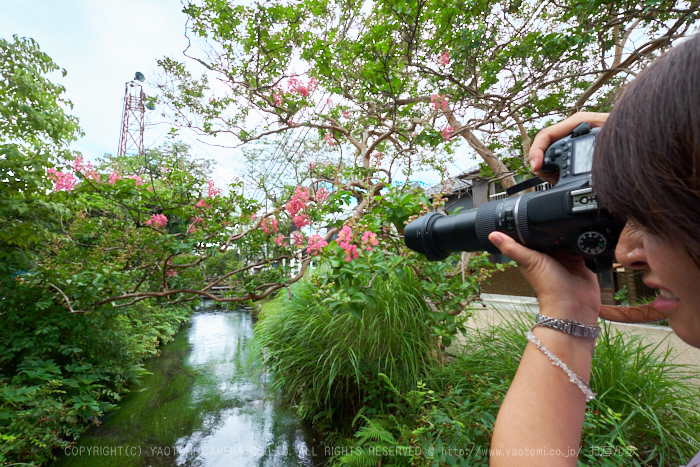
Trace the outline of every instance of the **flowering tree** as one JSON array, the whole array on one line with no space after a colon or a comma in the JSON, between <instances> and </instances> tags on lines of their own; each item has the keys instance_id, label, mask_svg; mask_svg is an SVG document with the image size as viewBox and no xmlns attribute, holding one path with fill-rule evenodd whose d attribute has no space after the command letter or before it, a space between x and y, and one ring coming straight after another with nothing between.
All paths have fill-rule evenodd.
<instances>
[{"instance_id":1,"label":"flowering tree","mask_svg":"<svg viewBox=\"0 0 700 467\"><path fill-rule=\"evenodd\" d=\"M583 108L606 108L619 85L691 28L699 4L678 2L514 2L509 0L493 2L389 1L358 5L328 0L303 0L290 3L259 3L247 6L216 0L186 4L184 10L189 18L189 36L206 38L202 52L189 47L185 54L205 72L199 79L189 71L187 64L168 58L159 61L167 76L159 87L176 124L244 147L271 141L283 149L276 154L288 162L259 178L284 180L299 151L285 149L289 140L304 146L323 146L333 155L331 167L301 173L295 168L295 184L308 186L311 194L325 185L331 190L328 211L312 220L330 225L325 234L310 236L306 254L321 255L330 261L330 272L317 278L320 294L331 308L359 313L360 304L371 299L372 277L412 267L423 278L424 294L438 314L434 325L439 335L468 302L466 291L478 288L480 273L463 282L452 263L428 264L403 248L401 236L405 222L428 210L428 200L408 184L414 171L429 168L443 172L458 139L466 141L504 187L514 185L513 171L527 165L530 136L548 117ZM287 195L271 197L285 212L295 228L316 228L301 207L308 201L303 187L271 187ZM298 231L290 238L279 226L279 210L261 225L280 249L305 242Z\"/></svg>"},{"instance_id":2,"label":"flowering tree","mask_svg":"<svg viewBox=\"0 0 700 467\"><path fill-rule=\"evenodd\" d=\"M414 169L425 165L440 169L443 161L432 150L449 151L451 142L461 136L507 187L514 183L503 156L526 159L531 134L547 117L585 108L605 108L617 88L655 55L691 30L699 2L659 1L524 2L508 0L492 2L443 2L439 0L388 1L358 5L326 0L305 0L288 3L257 3L246 7L219 0L208 0L185 5L193 36L208 38L203 55L189 48L186 54L205 67L206 75L196 80L184 64L169 58L160 62L170 78L161 86L165 98L174 111L178 123L210 135L233 135L240 144L299 129L311 129L330 146L347 146L358 165L366 170L354 181L372 192L393 181L390 173L384 174L372 159L381 152L387 166ZM215 92L210 80L223 81L225 93Z\"/></svg>"}]
</instances>

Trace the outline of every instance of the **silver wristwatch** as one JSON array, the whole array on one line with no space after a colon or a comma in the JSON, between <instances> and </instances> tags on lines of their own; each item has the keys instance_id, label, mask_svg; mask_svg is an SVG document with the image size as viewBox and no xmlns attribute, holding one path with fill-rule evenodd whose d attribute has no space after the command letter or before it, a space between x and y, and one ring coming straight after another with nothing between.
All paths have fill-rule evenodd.
<instances>
[{"instance_id":1,"label":"silver wristwatch","mask_svg":"<svg viewBox=\"0 0 700 467\"><path fill-rule=\"evenodd\" d=\"M567 319L552 318L539 314L536 317L535 327L541 326L546 327L578 337L590 338L595 340L598 336L600 332L600 327L588 325L575 321Z\"/></svg>"}]
</instances>

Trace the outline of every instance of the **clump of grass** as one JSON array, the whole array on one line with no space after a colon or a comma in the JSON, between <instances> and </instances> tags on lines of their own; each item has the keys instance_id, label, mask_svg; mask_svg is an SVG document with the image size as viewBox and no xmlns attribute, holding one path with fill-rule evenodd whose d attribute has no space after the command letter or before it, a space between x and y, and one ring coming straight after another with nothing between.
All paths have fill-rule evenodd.
<instances>
[{"instance_id":1,"label":"clump of grass","mask_svg":"<svg viewBox=\"0 0 700 467\"><path fill-rule=\"evenodd\" d=\"M607 435L611 441L613 431L623 432L634 447L641 462L650 465L684 465L697 451L700 444L700 416L697 411L700 400L700 388L693 382L693 378L698 378L697 370L687 365L674 364L670 360L670 350L660 351L661 344L645 344L639 335L615 332L606 324L597 342L592 373L592 388L599 393L595 405L598 411L610 409L621 416L618 426Z\"/></svg>"},{"instance_id":2,"label":"clump of grass","mask_svg":"<svg viewBox=\"0 0 700 467\"><path fill-rule=\"evenodd\" d=\"M589 404L582 442L583 447L581 458L588 465L630 465L633 458L642 465L683 465L696 453L700 444L700 416L697 409L700 398L700 388L692 380L700 376L695 367L671 363L669 350L661 352L660 345L645 344L639 335L619 332L604 322L597 342L592 366L591 387L599 396ZM527 342L524 334L532 325L532 315L510 315L503 324L475 331L469 335L469 343L454 354L451 364L433 372L430 384L437 388L453 387L461 389L463 394L474 387L474 376L485 376L500 383L512 380ZM590 449L597 447L597 455Z\"/></svg>"},{"instance_id":3,"label":"clump of grass","mask_svg":"<svg viewBox=\"0 0 700 467\"><path fill-rule=\"evenodd\" d=\"M285 292L264 306L255 329L255 340L262 356L264 367L271 372L271 385L296 402L300 415L304 418L322 422L333 421L336 425L349 422L362 406L368 406L365 413L369 414L384 411L393 401L391 393L384 391L379 375L384 373L399 391L413 390L429 369L438 362L439 347L427 324L430 311L417 288L417 280L409 271L402 280L392 276L385 280L375 279L372 288L376 293L376 308L367 304L362 311L362 318L358 319L347 313L331 314L314 294L317 290L313 284L301 281L293 286L291 301Z\"/></svg>"}]
</instances>

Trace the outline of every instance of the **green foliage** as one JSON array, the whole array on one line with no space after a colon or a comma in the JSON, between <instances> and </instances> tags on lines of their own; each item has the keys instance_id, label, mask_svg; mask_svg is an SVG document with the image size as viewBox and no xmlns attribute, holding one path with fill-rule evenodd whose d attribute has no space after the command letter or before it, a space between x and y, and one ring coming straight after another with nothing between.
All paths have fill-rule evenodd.
<instances>
[{"instance_id":1,"label":"green foliage","mask_svg":"<svg viewBox=\"0 0 700 467\"><path fill-rule=\"evenodd\" d=\"M529 317L510 319L498 327L489 327L469 332L469 344L452 350L445 365L434 365L414 389L396 395L397 402L386 411L366 419L352 438L340 442L346 451L333 458L331 464L339 466L383 465L438 466L487 466L490 441L496 416L517 368L523 349L527 344L524 333L529 327ZM650 465L681 465L694 455L699 441L700 423L696 408L699 390L691 379L700 375L689 367L668 363L669 354L642 342L638 337L619 334L606 325L597 344L593 365L592 388L599 393L586 412L578 465L605 466ZM384 390L394 393L396 389L384 386Z\"/></svg>"},{"instance_id":2,"label":"green foliage","mask_svg":"<svg viewBox=\"0 0 700 467\"><path fill-rule=\"evenodd\" d=\"M614 296L615 300L620 302L624 304L628 304L629 302L629 298L627 285L625 285L617 291Z\"/></svg>"},{"instance_id":3,"label":"green foliage","mask_svg":"<svg viewBox=\"0 0 700 467\"><path fill-rule=\"evenodd\" d=\"M45 296L43 290L19 287L6 279L2 291L12 294L13 300L4 299L4 329L0 336L0 366L4 369L0 379L0 433L7 437L0 450L0 460L10 462L44 462L52 457L52 449L70 447L90 423L98 423L104 412L114 409L127 385L143 374L142 360L158 353L158 347L169 340L189 316L190 308L180 306L161 307L151 302L142 302L123 309L72 315Z\"/></svg>"},{"instance_id":4,"label":"green foliage","mask_svg":"<svg viewBox=\"0 0 700 467\"><path fill-rule=\"evenodd\" d=\"M44 75L60 70L65 76L66 71L59 68L39 47L34 40L14 36L12 42L0 38L0 179L2 183L0 190L0 260L9 256L23 256L22 249L46 240L47 236L68 213L61 199L47 199L38 195L52 188L44 171L59 163L62 158L71 157L66 145L82 134L76 118L66 114L64 109L72 104L62 96L65 90L62 86L51 83ZM0 274L6 273L6 269L0 268Z\"/></svg>"},{"instance_id":5,"label":"green foliage","mask_svg":"<svg viewBox=\"0 0 700 467\"><path fill-rule=\"evenodd\" d=\"M32 40L14 37L12 43L0 38L0 180L0 295L3 323L0 332L0 463L35 465L52 458L52 449L71 446L89 424L98 423L101 416L116 406L127 385L143 374L142 360L157 354L160 343L167 342L189 315L190 308L180 305L165 306L152 300L137 303L99 304L109 294L137 290L152 281L162 284L167 258L174 265L191 260L192 245L182 240L182 232L170 234L144 227L149 216L167 210L171 218L190 219L194 206L185 206L205 184L175 167L175 175L150 182L150 191L133 179L110 180L93 171L75 169L82 158L68 150L68 144L81 135L76 118L64 113L72 105L63 96L64 88L49 81L44 75L61 70ZM78 178L61 189L47 174L49 169L69 173L67 166L72 164ZM138 167L140 163L121 158L110 168L114 170ZM170 283L198 278L199 270L181 273Z\"/></svg>"},{"instance_id":6,"label":"green foliage","mask_svg":"<svg viewBox=\"0 0 700 467\"><path fill-rule=\"evenodd\" d=\"M348 313L331 314L325 305L315 298L315 287L305 280L292 286L292 300L283 292L263 307L256 329L256 343L262 351L264 365L273 373L272 386L282 391L294 400L302 417L316 421L321 426L330 421L337 423L353 416L361 406L367 405L366 413L378 413L394 403L392 393L378 390L383 373L396 388L404 391L414 387L428 368L438 357L438 345L425 323L429 316L429 310L417 288L417 279L410 273L400 279L392 275L376 279L372 286L377 298L374 303L364 302L359 320Z\"/></svg>"},{"instance_id":7,"label":"green foliage","mask_svg":"<svg viewBox=\"0 0 700 467\"><path fill-rule=\"evenodd\" d=\"M240 254L232 250L230 250L223 253L215 253L204 262L204 272L207 277L214 276L220 277L231 271L239 269L243 264L240 260Z\"/></svg>"},{"instance_id":8,"label":"green foliage","mask_svg":"<svg viewBox=\"0 0 700 467\"><path fill-rule=\"evenodd\" d=\"M698 5L675 1L633 2L629 0L601 1L498 1L388 0L365 4L333 0L303 0L293 3L230 5L219 0L185 3L192 36L208 38L206 49L194 60L208 69L201 79L191 73L186 63L170 58L158 62L170 78L161 85L164 100L175 109L173 117L180 126L197 125L201 132L215 136L221 133L232 134L244 143L289 132L305 144L329 133L358 156L355 164L374 169L367 161L379 151L390 156L393 171L399 166L408 177L418 166L440 170L460 138L449 138L443 131L463 126L459 133L494 170L503 168L488 157L492 148L496 156L510 159L511 168L522 173L523 133L534 134L550 116L563 116L574 109L607 110L620 88L673 40L686 34L697 21ZM430 99L445 95L445 107ZM212 86L217 79L226 82L225 87ZM300 133L299 126L315 130Z\"/></svg>"},{"instance_id":9,"label":"green foliage","mask_svg":"<svg viewBox=\"0 0 700 467\"><path fill-rule=\"evenodd\" d=\"M681 465L695 454L700 437L700 416L697 410L697 403L700 393L697 383L698 374L686 366L670 363L671 349L661 350L661 344L655 345L644 343L639 335L625 335L613 332L607 325L597 342L592 375L592 387L599 395L591 408L605 414L610 409L616 414L620 414L620 420L616 421L616 432L609 430L598 434L598 440L589 441L591 445L599 445L603 439L610 444L624 448L624 444L617 442L618 436L634 449L636 456L642 464Z\"/></svg>"}]
</instances>

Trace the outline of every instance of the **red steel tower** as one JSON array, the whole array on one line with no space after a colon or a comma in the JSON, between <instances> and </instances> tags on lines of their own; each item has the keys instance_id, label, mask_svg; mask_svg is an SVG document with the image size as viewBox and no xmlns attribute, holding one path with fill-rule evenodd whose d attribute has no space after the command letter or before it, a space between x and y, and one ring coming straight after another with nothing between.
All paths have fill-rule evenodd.
<instances>
[{"instance_id":1,"label":"red steel tower","mask_svg":"<svg viewBox=\"0 0 700 467\"><path fill-rule=\"evenodd\" d=\"M143 91L141 83L145 81L144 75L140 72L136 72L134 79L126 83L122 119L118 156L129 155L141 155L144 151L144 139L143 141L145 122L146 96Z\"/></svg>"}]
</instances>

